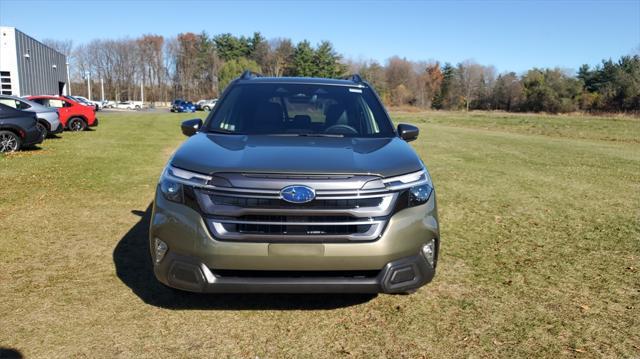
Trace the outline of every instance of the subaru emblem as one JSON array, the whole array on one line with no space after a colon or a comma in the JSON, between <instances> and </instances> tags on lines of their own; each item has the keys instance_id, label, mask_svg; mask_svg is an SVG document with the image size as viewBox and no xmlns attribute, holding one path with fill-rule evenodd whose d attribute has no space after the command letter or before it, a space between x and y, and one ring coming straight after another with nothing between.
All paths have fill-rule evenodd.
<instances>
[{"instance_id":1,"label":"subaru emblem","mask_svg":"<svg viewBox=\"0 0 640 359\"><path fill-rule=\"evenodd\" d=\"M280 192L280 198L288 202L293 203L306 203L312 201L315 197L315 190L309 187L301 185L292 185L283 188Z\"/></svg>"}]
</instances>

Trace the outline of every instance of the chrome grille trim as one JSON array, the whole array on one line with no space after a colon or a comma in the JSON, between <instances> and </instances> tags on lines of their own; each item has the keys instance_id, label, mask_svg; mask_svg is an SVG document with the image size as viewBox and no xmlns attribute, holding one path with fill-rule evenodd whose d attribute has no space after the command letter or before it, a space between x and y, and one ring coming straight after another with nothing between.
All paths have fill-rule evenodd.
<instances>
[{"instance_id":1,"label":"chrome grille trim","mask_svg":"<svg viewBox=\"0 0 640 359\"><path fill-rule=\"evenodd\" d=\"M268 221L250 221L227 219L210 219L215 222L225 224L225 223L234 224L240 224L263 225L272 225L295 226L335 226L358 225L365 225L378 224L383 223L383 221L370 219L370 220L359 221L355 221L319 222L302 222Z\"/></svg>"},{"instance_id":2,"label":"chrome grille trim","mask_svg":"<svg viewBox=\"0 0 640 359\"><path fill-rule=\"evenodd\" d=\"M357 241L369 241L377 239L381 234L385 221L366 221L361 223L371 225L367 232L361 233L333 235L315 234L254 234L234 232L227 231L224 224L229 222L223 222L219 220L210 218L206 221L215 239L223 240L240 241L279 242L277 241L288 242L296 241L303 242L334 242ZM253 222L256 224L263 223L261 224L275 223L276 225L293 226L298 225L288 222ZM322 223L312 223L306 222L301 224L307 226L322 225ZM354 222L337 222L336 225L354 225Z\"/></svg>"}]
</instances>

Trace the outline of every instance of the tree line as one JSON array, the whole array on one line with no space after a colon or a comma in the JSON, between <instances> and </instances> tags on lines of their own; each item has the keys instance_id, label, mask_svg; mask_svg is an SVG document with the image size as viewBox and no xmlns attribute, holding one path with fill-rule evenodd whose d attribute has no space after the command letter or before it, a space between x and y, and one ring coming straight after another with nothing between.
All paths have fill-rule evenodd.
<instances>
[{"instance_id":1,"label":"tree line","mask_svg":"<svg viewBox=\"0 0 640 359\"><path fill-rule=\"evenodd\" d=\"M46 44L68 55L71 63L72 92L87 95L87 75L92 79L93 98L99 98L99 78L104 80L105 97L114 100L139 100L142 83L146 102L170 101L173 97L194 100L217 97L232 80L247 69L269 76L306 76L335 78L357 72L374 87L386 104L394 106L414 106L427 109L466 110L493 110L560 113L579 111L606 112L640 112L640 54L623 56L616 60L607 59L595 66L584 65L574 74L558 68L534 68L520 74L513 72L497 73L495 67L482 65L470 60L455 64L432 61L412 61L396 56L389 59L383 64L376 61L357 61L346 59L335 50L331 42L325 41L315 45L306 40L295 43L289 38L266 39L257 31L251 36L237 36L227 33L211 36L204 32L197 34L188 32L169 38L150 34L134 39L99 39L74 47L70 41L44 40Z\"/></svg>"}]
</instances>

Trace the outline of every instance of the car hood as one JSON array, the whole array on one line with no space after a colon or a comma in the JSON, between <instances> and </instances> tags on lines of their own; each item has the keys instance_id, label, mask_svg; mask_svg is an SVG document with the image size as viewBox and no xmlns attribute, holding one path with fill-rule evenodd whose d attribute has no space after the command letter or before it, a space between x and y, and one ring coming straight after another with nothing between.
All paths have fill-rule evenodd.
<instances>
[{"instance_id":1,"label":"car hood","mask_svg":"<svg viewBox=\"0 0 640 359\"><path fill-rule=\"evenodd\" d=\"M187 140L176 152L171 161L171 165L187 170L208 174L219 172L333 174L370 174L387 177L416 171L422 169L422 162L412 148L400 138L349 138L272 136L250 135L227 135L198 133Z\"/></svg>"}]
</instances>

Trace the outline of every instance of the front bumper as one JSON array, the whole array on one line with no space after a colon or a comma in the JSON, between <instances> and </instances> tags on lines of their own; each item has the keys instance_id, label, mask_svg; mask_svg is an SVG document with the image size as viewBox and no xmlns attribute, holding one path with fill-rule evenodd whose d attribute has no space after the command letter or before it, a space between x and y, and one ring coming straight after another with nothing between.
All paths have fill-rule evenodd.
<instances>
[{"instance_id":1,"label":"front bumper","mask_svg":"<svg viewBox=\"0 0 640 359\"><path fill-rule=\"evenodd\" d=\"M42 132L35 126L33 126L25 131L23 136L22 139L22 145L25 146L31 146L42 143L44 139L42 136Z\"/></svg>"},{"instance_id":2,"label":"front bumper","mask_svg":"<svg viewBox=\"0 0 640 359\"><path fill-rule=\"evenodd\" d=\"M211 269L194 257L184 256L169 252L159 265L154 266L154 273L160 281L171 287L194 292L219 293L381 293L400 293L414 290L431 281L435 274L435 270L421 254L402 258L388 263L376 274L367 276L360 273L343 273L329 272L324 275L322 271L311 275L299 272L269 272L258 275L241 271L221 273Z\"/></svg>"},{"instance_id":3,"label":"front bumper","mask_svg":"<svg viewBox=\"0 0 640 359\"><path fill-rule=\"evenodd\" d=\"M54 129L50 132L53 134L58 134L63 132L64 128L64 127L61 122L59 122L57 128Z\"/></svg>"},{"instance_id":4,"label":"front bumper","mask_svg":"<svg viewBox=\"0 0 640 359\"><path fill-rule=\"evenodd\" d=\"M281 243L220 241L213 238L200 213L186 206L168 201L157 192L154 203L149 236L152 258L154 257L153 244L155 237L168 244L169 250L159 264L154 265L154 272L158 280L169 286L194 292L280 292L295 293L324 292L393 293L413 290L431 281L435 273L439 243L439 235L435 191L428 202L422 205L402 210L391 217L381 237L374 241L341 243ZM436 255L433 268L420 253L423 245L435 240ZM367 275L360 275L365 270Z\"/></svg>"}]
</instances>

